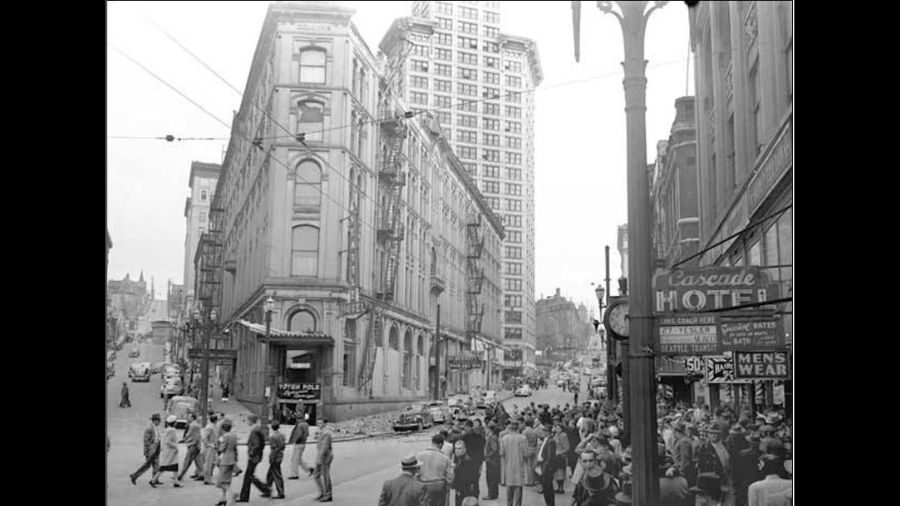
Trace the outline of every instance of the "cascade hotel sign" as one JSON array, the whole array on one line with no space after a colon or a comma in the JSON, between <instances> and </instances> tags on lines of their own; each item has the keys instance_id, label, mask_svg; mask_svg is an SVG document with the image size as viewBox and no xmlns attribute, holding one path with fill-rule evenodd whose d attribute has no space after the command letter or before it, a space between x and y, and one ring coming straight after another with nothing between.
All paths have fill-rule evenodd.
<instances>
[{"instance_id":1,"label":"cascade hotel sign","mask_svg":"<svg viewBox=\"0 0 900 506\"><path fill-rule=\"evenodd\" d=\"M768 276L757 267L715 267L713 268L674 270L654 276L654 313L663 314L720 310L777 299L778 287L770 283Z\"/></svg>"}]
</instances>

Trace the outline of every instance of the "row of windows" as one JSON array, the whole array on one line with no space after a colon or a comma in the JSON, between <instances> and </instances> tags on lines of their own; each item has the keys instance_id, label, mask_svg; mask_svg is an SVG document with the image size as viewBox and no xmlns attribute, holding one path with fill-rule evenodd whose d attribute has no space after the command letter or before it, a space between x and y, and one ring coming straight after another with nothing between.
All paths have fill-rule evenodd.
<instances>
[{"instance_id":1,"label":"row of windows","mask_svg":"<svg viewBox=\"0 0 900 506\"><path fill-rule=\"evenodd\" d=\"M522 279L512 279L508 278L504 279L505 291L522 291Z\"/></svg>"}]
</instances>

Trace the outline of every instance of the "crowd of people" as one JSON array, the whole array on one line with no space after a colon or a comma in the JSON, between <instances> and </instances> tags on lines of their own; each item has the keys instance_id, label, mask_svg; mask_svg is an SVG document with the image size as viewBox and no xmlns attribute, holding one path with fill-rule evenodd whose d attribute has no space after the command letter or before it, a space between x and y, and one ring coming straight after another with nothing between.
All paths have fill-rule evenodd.
<instances>
[{"instance_id":1,"label":"crowd of people","mask_svg":"<svg viewBox=\"0 0 900 506\"><path fill-rule=\"evenodd\" d=\"M623 432L621 409L606 401L552 407L532 403L520 410L515 405L511 411L499 404L488 407L483 420L453 421L432 438L431 447L401 459L402 476L384 483L378 506L449 506L452 494L454 506L476 506L480 500L498 500L500 486L505 486L507 506L521 506L523 487L535 487L547 506L555 506L557 495L566 494L566 482L575 485L571 497L572 506L617 506L631 503L631 447L619 437ZM729 406L710 411L707 406L660 405L658 427L660 506L782 506L792 504L791 459L791 423L774 410L752 417L748 410L737 414ZM488 488L481 497L480 482L483 467Z\"/></svg>"},{"instance_id":2,"label":"crowd of people","mask_svg":"<svg viewBox=\"0 0 900 506\"><path fill-rule=\"evenodd\" d=\"M228 494L233 478L245 473L236 502L249 502L251 487L256 487L264 498L285 499L284 481L281 470L286 447L291 445L292 453L288 479L299 479L299 468L314 478L320 490L319 502L333 502L330 468L333 459L332 446L332 431L326 420L319 420L318 426L316 463L314 467L307 466L302 459L309 434L309 424L305 417L293 426L289 439L279 432L280 425L276 420L266 427L256 415L248 415L247 422L251 428L247 443L247 468L242 470L238 463L238 439L233 430L234 422L222 414L211 413L206 427L201 427L195 413L189 413L189 424L180 440L175 427L176 419L174 415L167 416L163 428L161 415L153 413L143 435L143 448L144 462L129 478L135 486L138 478L151 468L153 472L149 485L154 488L164 484L160 479L165 472L172 472L172 487L181 488L183 477L193 464L194 471L190 478L219 488L222 496L216 506L225 506L228 502ZM266 444L270 447L268 472L263 480L256 476L256 468L262 460ZM183 463L179 466L179 444L185 444L187 451Z\"/></svg>"}]
</instances>

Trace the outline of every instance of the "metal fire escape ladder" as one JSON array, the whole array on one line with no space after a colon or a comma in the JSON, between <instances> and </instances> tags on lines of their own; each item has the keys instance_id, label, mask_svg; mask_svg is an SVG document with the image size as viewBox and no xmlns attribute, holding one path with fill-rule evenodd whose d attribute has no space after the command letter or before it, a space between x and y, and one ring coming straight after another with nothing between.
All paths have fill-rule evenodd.
<instances>
[{"instance_id":1,"label":"metal fire escape ladder","mask_svg":"<svg viewBox=\"0 0 900 506\"><path fill-rule=\"evenodd\" d=\"M481 300L481 294L484 277L484 270L480 264L484 244L484 240L481 230L481 215L472 213L466 225L467 233L466 238L467 260L467 279L466 302L467 324L466 331L470 340L480 333L484 310L484 305Z\"/></svg>"},{"instance_id":2,"label":"metal fire escape ladder","mask_svg":"<svg viewBox=\"0 0 900 506\"><path fill-rule=\"evenodd\" d=\"M216 207L211 207L209 212L210 228L208 232L202 234L200 243L201 251L200 277L198 299L202 301L205 312L219 306L221 301L223 240L224 209Z\"/></svg>"}]
</instances>

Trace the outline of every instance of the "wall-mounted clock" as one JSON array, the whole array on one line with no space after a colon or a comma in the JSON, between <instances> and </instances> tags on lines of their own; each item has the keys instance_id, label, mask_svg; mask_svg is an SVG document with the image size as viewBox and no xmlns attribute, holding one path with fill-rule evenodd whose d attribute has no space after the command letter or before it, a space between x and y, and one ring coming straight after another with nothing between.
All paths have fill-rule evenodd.
<instances>
[{"instance_id":1,"label":"wall-mounted clock","mask_svg":"<svg viewBox=\"0 0 900 506\"><path fill-rule=\"evenodd\" d=\"M627 340L629 336L628 313L628 303L626 298L621 298L610 303L604 317L604 325L615 340Z\"/></svg>"}]
</instances>

